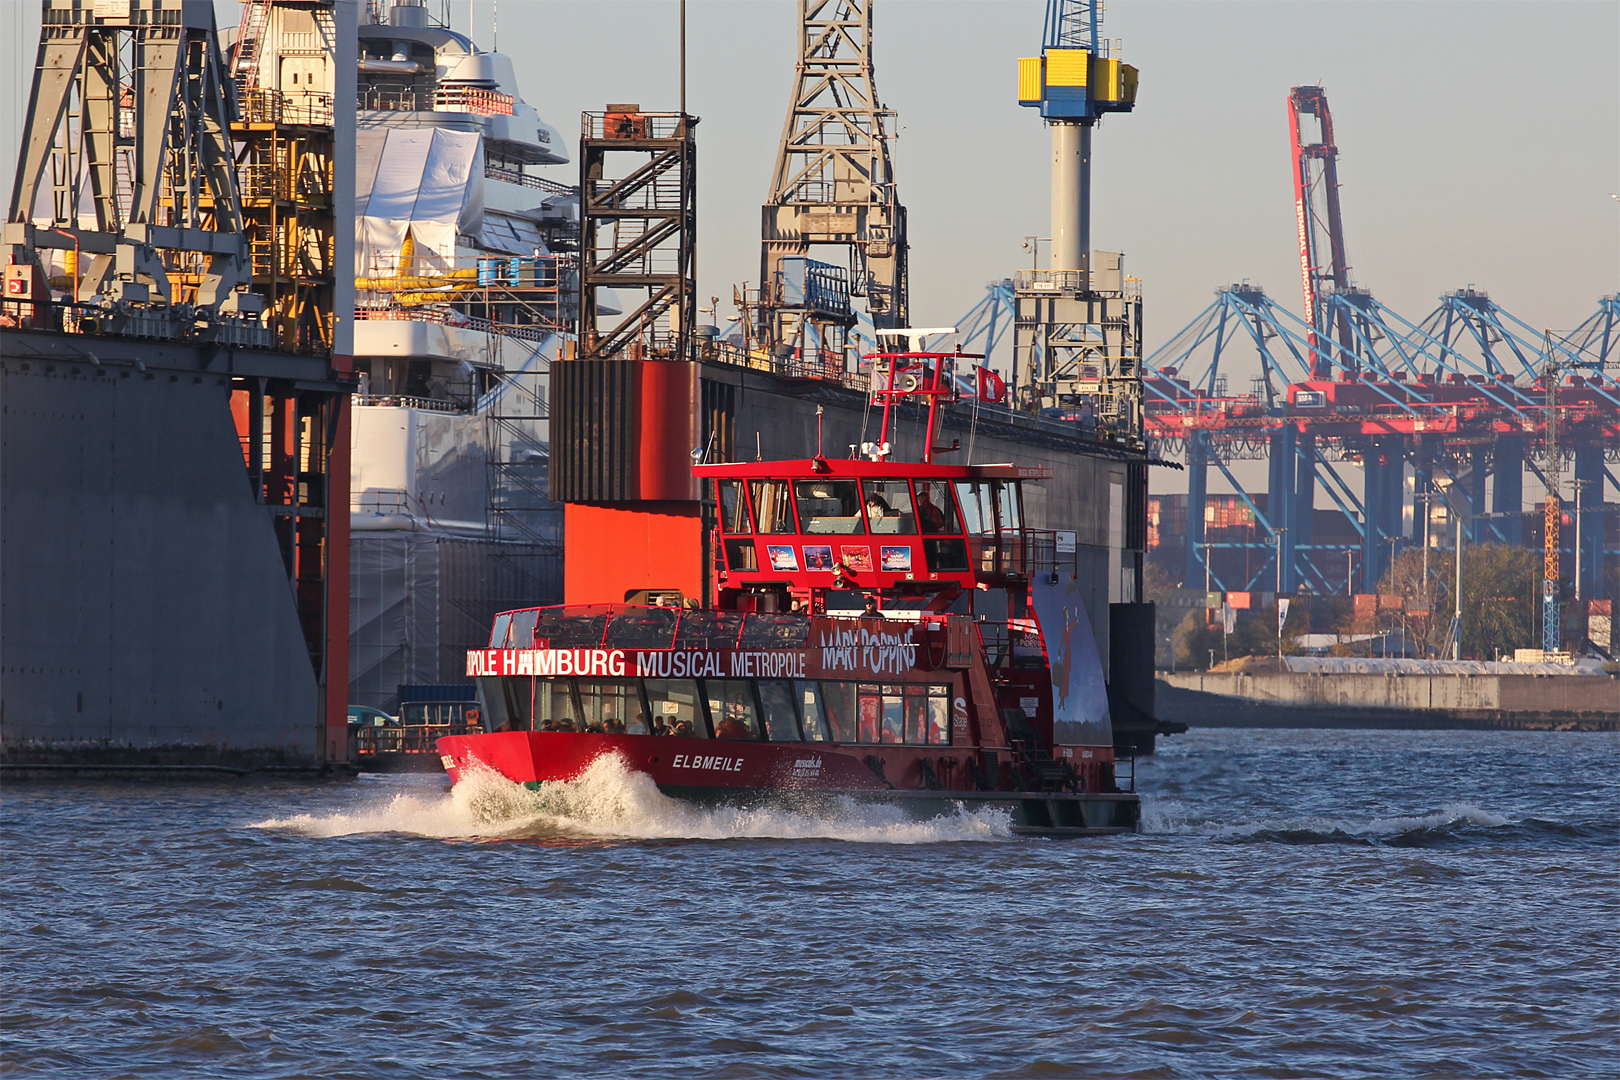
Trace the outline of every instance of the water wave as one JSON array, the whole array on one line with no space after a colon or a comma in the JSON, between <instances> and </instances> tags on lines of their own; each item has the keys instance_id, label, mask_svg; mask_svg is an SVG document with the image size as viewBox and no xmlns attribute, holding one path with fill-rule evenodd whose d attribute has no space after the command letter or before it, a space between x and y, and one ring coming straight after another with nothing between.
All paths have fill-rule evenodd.
<instances>
[{"instance_id":1,"label":"water wave","mask_svg":"<svg viewBox=\"0 0 1620 1080\"><path fill-rule=\"evenodd\" d=\"M1284 817L1228 822L1195 818L1181 803L1147 798L1143 801L1142 831L1149 834L1196 835L1236 841L1253 840L1298 843L1370 843L1401 844L1444 841L1474 829L1494 830L1519 824L1514 820L1467 803L1449 803L1428 814L1355 820L1346 818L1319 816Z\"/></svg>"},{"instance_id":2,"label":"water wave","mask_svg":"<svg viewBox=\"0 0 1620 1080\"><path fill-rule=\"evenodd\" d=\"M600 756L577 780L542 783L538 790L523 787L488 769L466 773L449 793L433 797L398 793L385 803L331 814L303 814L254 822L251 827L324 838L385 832L440 838L528 839L537 838L729 839L734 838L829 839L863 843L910 844L1004 839L1011 836L1009 815L993 807L949 814L922 821L911 819L898 807L840 799L829 806L800 811L774 807L700 807L665 796L647 775L629 767L619 756Z\"/></svg>"}]
</instances>

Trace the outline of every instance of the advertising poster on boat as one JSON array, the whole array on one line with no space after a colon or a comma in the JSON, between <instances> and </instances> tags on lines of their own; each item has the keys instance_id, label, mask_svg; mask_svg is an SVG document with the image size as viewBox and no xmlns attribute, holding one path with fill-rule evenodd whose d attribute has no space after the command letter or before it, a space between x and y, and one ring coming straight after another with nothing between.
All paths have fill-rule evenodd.
<instances>
[{"instance_id":1,"label":"advertising poster on boat","mask_svg":"<svg viewBox=\"0 0 1620 1080\"><path fill-rule=\"evenodd\" d=\"M1062 745L1112 744L1112 731L1104 675L1082 590L1074 575L1059 574L1055 583L1042 576L1032 583L1031 598L1044 635L1049 656L1053 699L1053 742Z\"/></svg>"}]
</instances>

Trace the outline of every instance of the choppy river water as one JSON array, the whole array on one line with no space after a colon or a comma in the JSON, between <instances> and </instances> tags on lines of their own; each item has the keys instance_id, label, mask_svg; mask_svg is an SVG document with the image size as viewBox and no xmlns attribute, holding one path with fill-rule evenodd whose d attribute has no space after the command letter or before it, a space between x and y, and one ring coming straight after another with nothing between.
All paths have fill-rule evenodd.
<instances>
[{"instance_id":1,"label":"choppy river water","mask_svg":"<svg viewBox=\"0 0 1620 1080\"><path fill-rule=\"evenodd\" d=\"M1140 769L1147 833L1081 841L1013 839L994 815L904 825L871 808L834 819L685 811L610 766L541 797L496 782L446 795L442 778L364 777L354 782L152 785L9 783L0 797L0 1074L76 1077L1164 1077L1613 1077L1620 1074L1620 737L1561 733L1204 731L1171 738Z\"/></svg>"}]
</instances>

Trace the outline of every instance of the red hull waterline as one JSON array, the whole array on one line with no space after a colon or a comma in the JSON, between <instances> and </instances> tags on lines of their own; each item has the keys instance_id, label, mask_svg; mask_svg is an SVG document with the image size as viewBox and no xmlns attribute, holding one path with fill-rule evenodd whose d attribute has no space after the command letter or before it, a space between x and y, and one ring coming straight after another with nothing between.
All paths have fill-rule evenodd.
<instances>
[{"instance_id":1,"label":"red hull waterline","mask_svg":"<svg viewBox=\"0 0 1620 1080\"><path fill-rule=\"evenodd\" d=\"M836 808L841 799L895 806L917 820L990 808L1005 812L1014 833L1065 836L1135 832L1139 822L1139 796L1131 792L978 790L968 787L927 787L914 756L886 747L816 743L779 744L642 735L520 731L441 738L438 743L444 766L453 784L470 768L482 765L526 786L578 778L602 755L617 755L627 768L646 774L665 795L700 806L771 806L811 814ZM948 754L928 756L936 783L943 776L967 777L966 768L939 764L953 758ZM885 763L886 783L864 760L868 753Z\"/></svg>"}]
</instances>

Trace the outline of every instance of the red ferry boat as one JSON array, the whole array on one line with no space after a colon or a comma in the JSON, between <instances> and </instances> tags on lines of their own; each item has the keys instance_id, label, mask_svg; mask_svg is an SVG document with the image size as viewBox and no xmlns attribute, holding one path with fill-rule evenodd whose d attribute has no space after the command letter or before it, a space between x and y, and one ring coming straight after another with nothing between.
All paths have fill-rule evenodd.
<instances>
[{"instance_id":1,"label":"red ferry boat","mask_svg":"<svg viewBox=\"0 0 1620 1080\"><path fill-rule=\"evenodd\" d=\"M1117 773L1104 680L1070 554L1059 553L1056 534L1023 525L1023 486L1043 479L1044 469L1003 465L946 465L933 462L937 404L952 393L949 368L961 354L905 353L876 356L884 408L882 441L866 448L868 457L694 465L718 509L712 608L675 596L648 604L574 605L507 611L496 616L487 648L469 652L466 673L478 680L490 732L439 738L438 748L453 783L479 765L527 785L578 778L596 758L615 754L674 798L705 804L777 803L809 810L840 798L893 804L920 818L991 807L1004 809L1015 832L1075 835L1134 831L1141 815L1133 777ZM912 394L929 399L924 462L888 460L895 403Z\"/></svg>"}]
</instances>

